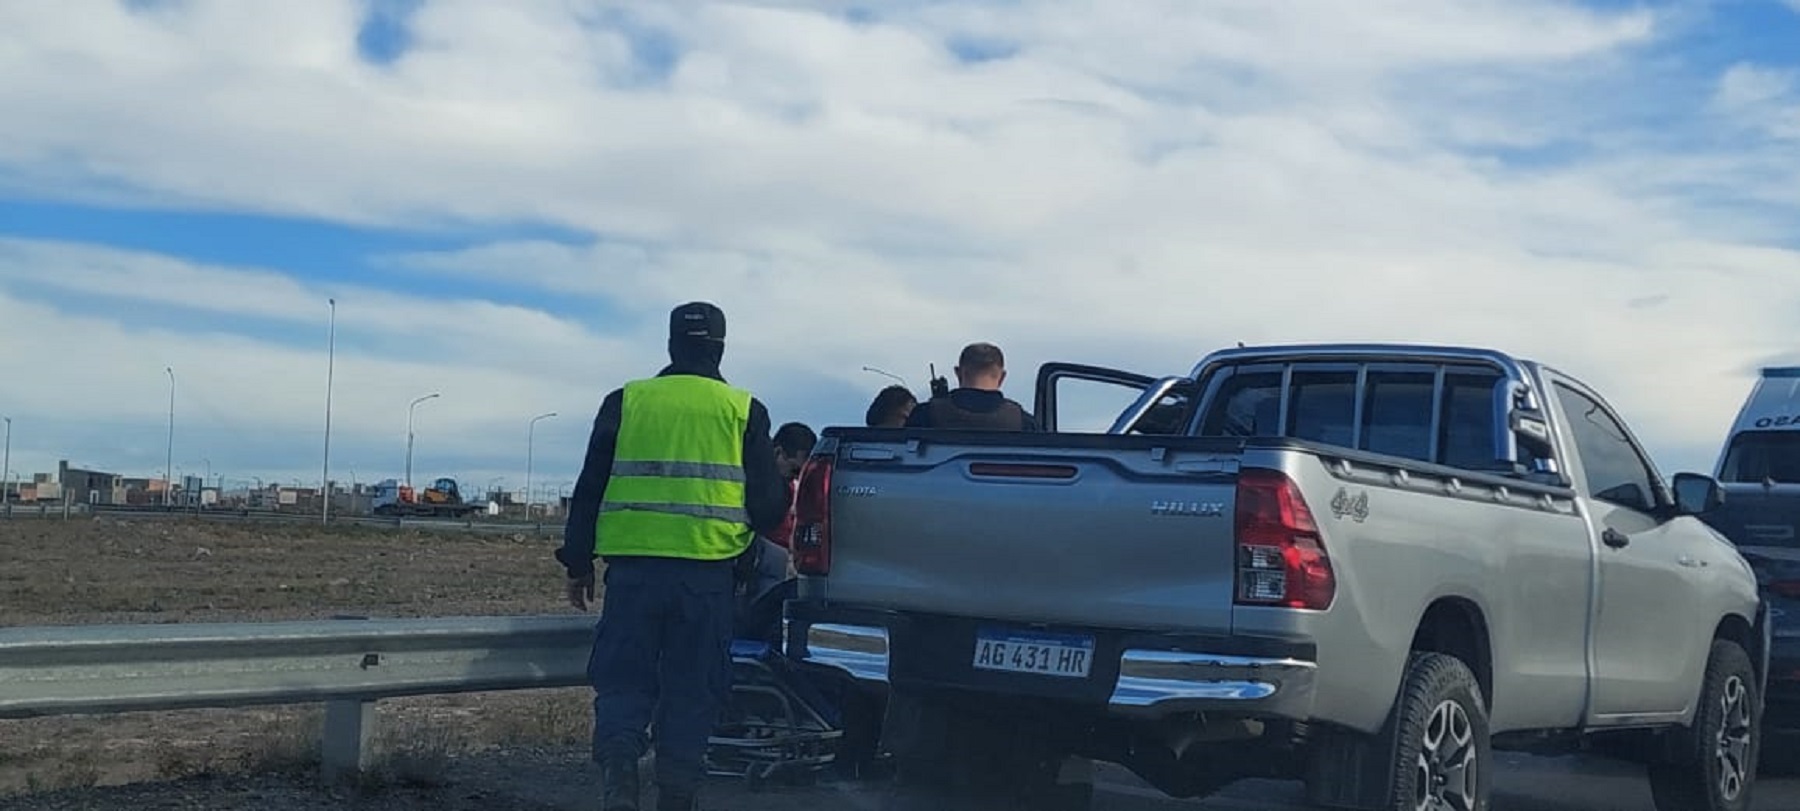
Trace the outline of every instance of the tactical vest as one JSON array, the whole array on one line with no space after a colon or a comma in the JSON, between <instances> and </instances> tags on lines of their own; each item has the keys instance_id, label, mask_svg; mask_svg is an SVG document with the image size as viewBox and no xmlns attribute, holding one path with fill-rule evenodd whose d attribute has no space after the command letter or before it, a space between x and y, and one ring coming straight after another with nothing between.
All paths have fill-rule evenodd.
<instances>
[{"instance_id":1,"label":"tactical vest","mask_svg":"<svg viewBox=\"0 0 1800 811\"><path fill-rule=\"evenodd\" d=\"M743 438L748 426L751 394L716 380L695 375L671 375L631 382L623 388L622 416L609 479L603 495L596 531L595 552L602 556L650 556L712 561L737 557L754 538L746 508Z\"/></svg>"},{"instance_id":2,"label":"tactical vest","mask_svg":"<svg viewBox=\"0 0 1800 811\"><path fill-rule=\"evenodd\" d=\"M1000 407L990 411L972 411L956 405L950 397L939 397L927 402L931 427L943 429L1007 431L1022 431L1024 427L1024 412L1021 406L1010 400L1005 400Z\"/></svg>"}]
</instances>

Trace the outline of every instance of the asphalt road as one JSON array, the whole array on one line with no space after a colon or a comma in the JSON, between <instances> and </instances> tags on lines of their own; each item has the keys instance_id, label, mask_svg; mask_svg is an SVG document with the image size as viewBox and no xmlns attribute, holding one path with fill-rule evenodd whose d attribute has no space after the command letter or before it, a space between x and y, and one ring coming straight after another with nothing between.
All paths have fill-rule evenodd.
<instances>
[{"instance_id":1,"label":"asphalt road","mask_svg":"<svg viewBox=\"0 0 1800 811\"><path fill-rule=\"evenodd\" d=\"M1650 811L1654 808L1641 767L1589 758L1540 758L1502 753L1493 811ZM1302 803L1299 783L1246 780L1207 800L1181 801L1169 799L1135 781L1129 774L1112 767L1100 771L1096 811L1300 811L1311 808ZM844 809L848 811L880 811L882 805L874 791L849 789L839 786L751 794L730 786L717 786L704 808L738 811L799 811L803 809ZM1792 811L1800 806L1800 780L1760 780L1755 791L1754 811Z\"/></svg>"},{"instance_id":2,"label":"asphalt road","mask_svg":"<svg viewBox=\"0 0 1800 811\"><path fill-rule=\"evenodd\" d=\"M141 811L312 811L316 809L354 808L360 811L592 811L596 806L600 778L582 749L493 752L458 759L449 770L449 782L432 789L391 789L373 796L354 796L289 776L248 776L140 784L0 798L0 811L92 811L127 807ZM1641 769L1624 764L1586 759L1541 759L1503 754L1493 811L1654 811ZM1160 796L1115 767L1100 770L1096 811L1301 811L1299 784L1248 780L1204 801L1177 801ZM865 785L825 785L808 789L776 788L749 792L741 782L727 781L710 785L701 805L704 811L884 811L879 790ZM1754 811L1791 811L1800 807L1800 779L1758 783Z\"/></svg>"}]
</instances>

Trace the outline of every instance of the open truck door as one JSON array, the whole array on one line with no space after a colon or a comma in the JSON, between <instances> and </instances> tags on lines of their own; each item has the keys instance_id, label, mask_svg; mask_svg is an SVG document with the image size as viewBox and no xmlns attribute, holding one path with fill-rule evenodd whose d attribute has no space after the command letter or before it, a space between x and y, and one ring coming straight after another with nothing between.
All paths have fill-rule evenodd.
<instances>
[{"instance_id":1,"label":"open truck door","mask_svg":"<svg viewBox=\"0 0 1800 811\"><path fill-rule=\"evenodd\" d=\"M1194 401L1194 382L1186 377L1155 378L1147 375L1103 367L1061 362L1044 364L1039 368L1036 386L1034 412L1042 430L1048 432L1087 433L1134 433L1165 434L1182 433Z\"/></svg>"}]
</instances>

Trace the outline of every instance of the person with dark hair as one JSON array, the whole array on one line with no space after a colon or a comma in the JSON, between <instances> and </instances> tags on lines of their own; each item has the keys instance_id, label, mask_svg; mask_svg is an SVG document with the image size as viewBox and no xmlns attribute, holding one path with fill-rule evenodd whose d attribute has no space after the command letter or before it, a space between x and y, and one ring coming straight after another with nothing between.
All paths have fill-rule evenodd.
<instances>
[{"instance_id":1,"label":"person with dark hair","mask_svg":"<svg viewBox=\"0 0 1800 811\"><path fill-rule=\"evenodd\" d=\"M791 481L795 479L817 443L817 434L805 424L797 422L788 422L778 428L773 437L777 465L783 477Z\"/></svg>"},{"instance_id":2,"label":"person with dark hair","mask_svg":"<svg viewBox=\"0 0 1800 811\"><path fill-rule=\"evenodd\" d=\"M1001 431L1039 431L1034 417L1020 404L1006 397L1000 390L1006 378L1004 355L1000 348L990 343L978 342L967 345L962 351L954 371L959 386L946 395L936 396L913 410L905 423L906 427Z\"/></svg>"},{"instance_id":3,"label":"person with dark hair","mask_svg":"<svg viewBox=\"0 0 1800 811\"><path fill-rule=\"evenodd\" d=\"M599 410L571 502L564 543L556 555L567 571L567 598L575 608L586 611L595 594L595 558L605 558L605 602L589 660L588 675L595 692L592 756L602 769L601 811L637 811L640 807L639 761L647 749L647 731L654 721L658 811L694 811L705 771L703 754L730 690L730 646L740 566L757 533L774 532L790 504L769 434L770 420L765 406L746 391L726 384L720 372L725 336L725 315L713 304L694 301L671 312L668 351L671 363L655 377L634 381L608 394Z\"/></svg>"},{"instance_id":4,"label":"person with dark hair","mask_svg":"<svg viewBox=\"0 0 1800 811\"><path fill-rule=\"evenodd\" d=\"M817 442L816 433L802 422L784 423L775 433L774 442L777 467L783 480L787 484L788 502L788 511L780 526L767 539L784 550L790 548L795 522L793 507L800 472Z\"/></svg>"},{"instance_id":5,"label":"person with dark hair","mask_svg":"<svg viewBox=\"0 0 1800 811\"><path fill-rule=\"evenodd\" d=\"M917 405L917 400L911 390L902 385L894 384L882 389L876 396L866 411L865 420L867 427L886 428L899 428L904 426Z\"/></svg>"}]
</instances>

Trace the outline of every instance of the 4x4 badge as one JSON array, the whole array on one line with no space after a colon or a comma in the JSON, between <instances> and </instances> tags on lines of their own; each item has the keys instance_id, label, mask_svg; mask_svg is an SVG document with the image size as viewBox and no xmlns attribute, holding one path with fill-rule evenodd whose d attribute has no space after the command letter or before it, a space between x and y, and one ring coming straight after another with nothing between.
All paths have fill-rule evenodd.
<instances>
[{"instance_id":1,"label":"4x4 badge","mask_svg":"<svg viewBox=\"0 0 1800 811\"><path fill-rule=\"evenodd\" d=\"M1340 488L1330 502L1330 506L1334 516L1340 519L1349 516L1359 523L1363 522L1369 517L1369 501L1367 493L1360 491L1353 496L1344 488Z\"/></svg>"}]
</instances>

